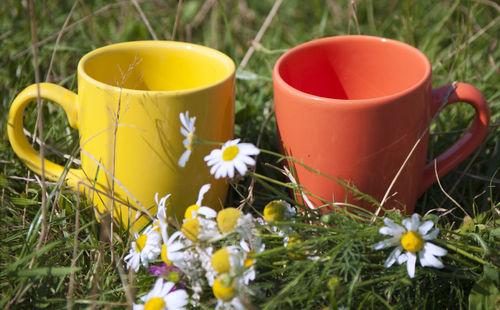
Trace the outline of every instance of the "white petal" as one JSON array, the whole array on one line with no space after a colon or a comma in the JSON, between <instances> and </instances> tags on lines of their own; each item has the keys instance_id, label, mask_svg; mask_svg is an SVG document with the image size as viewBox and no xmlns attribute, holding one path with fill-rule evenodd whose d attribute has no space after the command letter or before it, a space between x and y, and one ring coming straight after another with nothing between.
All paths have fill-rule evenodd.
<instances>
[{"instance_id":1,"label":"white petal","mask_svg":"<svg viewBox=\"0 0 500 310\"><path fill-rule=\"evenodd\" d=\"M249 166L254 166L256 162L255 159L252 158L248 156L244 155L243 156L239 156L239 160L243 163Z\"/></svg>"},{"instance_id":2,"label":"white petal","mask_svg":"<svg viewBox=\"0 0 500 310\"><path fill-rule=\"evenodd\" d=\"M424 251L434 256L443 256L447 254L447 250L431 243L430 242L426 242L424 245Z\"/></svg>"},{"instance_id":3,"label":"white petal","mask_svg":"<svg viewBox=\"0 0 500 310\"><path fill-rule=\"evenodd\" d=\"M181 167L185 167L186 164L189 159L189 158L191 154L191 150L189 149L187 149L181 156L179 159L178 164Z\"/></svg>"},{"instance_id":4,"label":"white petal","mask_svg":"<svg viewBox=\"0 0 500 310\"><path fill-rule=\"evenodd\" d=\"M185 137L188 137L189 136L189 132L183 127L182 126L180 130L181 134ZM184 146L186 146L185 143Z\"/></svg>"},{"instance_id":5,"label":"white petal","mask_svg":"<svg viewBox=\"0 0 500 310\"><path fill-rule=\"evenodd\" d=\"M239 161L235 161L234 164L234 166L240 175L244 176L245 175L247 171L247 167L243 162Z\"/></svg>"},{"instance_id":6,"label":"white petal","mask_svg":"<svg viewBox=\"0 0 500 310\"><path fill-rule=\"evenodd\" d=\"M162 284L161 291L162 295L167 295L175 285L173 282L169 281L166 282L162 280ZM161 280L161 277L160 278Z\"/></svg>"},{"instance_id":7,"label":"white petal","mask_svg":"<svg viewBox=\"0 0 500 310\"><path fill-rule=\"evenodd\" d=\"M401 247L396 247L390 254L384 264L384 268L388 268L393 265L401 254L402 250Z\"/></svg>"},{"instance_id":8,"label":"white petal","mask_svg":"<svg viewBox=\"0 0 500 310\"><path fill-rule=\"evenodd\" d=\"M430 253L425 251L424 251L419 252L420 265L424 267L429 266L437 268L442 268L444 267L443 263Z\"/></svg>"},{"instance_id":9,"label":"white petal","mask_svg":"<svg viewBox=\"0 0 500 310\"><path fill-rule=\"evenodd\" d=\"M167 297L166 298L166 305L168 310L184 309L188 302L188 295L185 290L176 290L176 291L169 293Z\"/></svg>"},{"instance_id":10,"label":"white petal","mask_svg":"<svg viewBox=\"0 0 500 310\"><path fill-rule=\"evenodd\" d=\"M431 240L435 239L438 235L439 234L439 230L440 229L436 228L434 230L429 233L425 235L422 235L422 238L425 240Z\"/></svg>"},{"instance_id":11,"label":"white petal","mask_svg":"<svg viewBox=\"0 0 500 310\"><path fill-rule=\"evenodd\" d=\"M407 255L403 253L403 254L400 255L397 259L398 264L400 265L404 263L408 260L408 256Z\"/></svg>"},{"instance_id":12,"label":"white petal","mask_svg":"<svg viewBox=\"0 0 500 310\"><path fill-rule=\"evenodd\" d=\"M391 219L387 218L384 218L384 222L389 228L393 230L393 234L391 235L397 235L402 234L406 232L404 228L399 225L394 223Z\"/></svg>"},{"instance_id":13,"label":"white petal","mask_svg":"<svg viewBox=\"0 0 500 310\"><path fill-rule=\"evenodd\" d=\"M235 172L234 166L230 165L232 166L227 166L227 170L226 168L225 171L227 175L229 178L233 178L235 174L234 172Z\"/></svg>"},{"instance_id":14,"label":"white petal","mask_svg":"<svg viewBox=\"0 0 500 310\"><path fill-rule=\"evenodd\" d=\"M434 226L434 223L432 221L428 220L421 224L418 229L418 233L421 235L424 235L428 233L430 229Z\"/></svg>"},{"instance_id":15,"label":"white petal","mask_svg":"<svg viewBox=\"0 0 500 310\"><path fill-rule=\"evenodd\" d=\"M206 160L210 166L211 164L208 162L212 161L219 161L222 156L221 155L222 153L220 149L213 149L210 154L205 156L204 158L205 162Z\"/></svg>"},{"instance_id":16,"label":"white petal","mask_svg":"<svg viewBox=\"0 0 500 310\"><path fill-rule=\"evenodd\" d=\"M249 155L256 155L260 153L260 150L254 145L250 143L242 143L238 145L240 147L240 151L244 154Z\"/></svg>"},{"instance_id":17,"label":"white petal","mask_svg":"<svg viewBox=\"0 0 500 310\"><path fill-rule=\"evenodd\" d=\"M416 260L417 258L415 253L409 252L407 250L406 255L408 259L407 262L407 267L408 275L411 277L409 278L413 278L415 274L415 268Z\"/></svg>"},{"instance_id":18,"label":"white petal","mask_svg":"<svg viewBox=\"0 0 500 310\"><path fill-rule=\"evenodd\" d=\"M198 197L196 204L196 205L201 206L202 201L205 194L207 193L211 186L210 184L204 184L200 189Z\"/></svg>"},{"instance_id":19,"label":"white petal","mask_svg":"<svg viewBox=\"0 0 500 310\"><path fill-rule=\"evenodd\" d=\"M394 235L393 231L394 230L389 227L385 226L384 226L379 229L379 233L385 235Z\"/></svg>"},{"instance_id":20,"label":"white petal","mask_svg":"<svg viewBox=\"0 0 500 310\"><path fill-rule=\"evenodd\" d=\"M201 206L198 210L197 213L206 217L207 218L214 218L217 216L217 212L211 208L205 206Z\"/></svg>"},{"instance_id":21,"label":"white petal","mask_svg":"<svg viewBox=\"0 0 500 310\"><path fill-rule=\"evenodd\" d=\"M390 247L395 245L391 237L390 239L386 239L376 243L372 246L374 250L380 250L385 248Z\"/></svg>"},{"instance_id":22,"label":"white petal","mask_svg":"<svg viewBox=\"0 0 500 310\"><path fill-rule=\"evenodd\" d=\"M410 228L407 227L408 230L414 231L418 231L418 229L420 225L420 219L418 214L415 213L411 216L410 221Z\"/></svg>"}]
</instances>

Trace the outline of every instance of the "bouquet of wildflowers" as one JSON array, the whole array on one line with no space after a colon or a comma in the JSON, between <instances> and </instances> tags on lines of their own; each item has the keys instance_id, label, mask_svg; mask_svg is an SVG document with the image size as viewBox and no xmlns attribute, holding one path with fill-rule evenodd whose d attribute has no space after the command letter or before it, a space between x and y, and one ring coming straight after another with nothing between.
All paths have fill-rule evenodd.
<instances>
[{"instance_id":1,"label":"bouquet of wildflowers","mask_svg":"<svg viewBox=\"0 0 500 310\"><path fill-rule=\"evenodd\" d=\"M307 193L296 181L292 172L285 167L280 170L290 182L285 183L258 175L248 168L256 165L255 156L262 152L255 145L235 139L226 142L206 156L205 160L215 178L226 178L231 182L247 174L279 196L267 202L262 212L244 213L241 208L227 207L218 212L202 203L204 196L210 189L210 183L201 187L196 201L186 209L182 223L170 223L166 216L170 203L170 195L155 198L158 210L154 220L141 234L136 234L128 255L124 258L127 268L138 272L140 268L147 268L150 274L157 277L151 290L141 296L134 309L174 309L197 308L236 309L268 309L297 307L303 309L349 309L355 307L382 308L419 308L418 300L427 300L429 306L447 308L441 294L449 294L451 303L463 305L465 296L456 293L456 287L467 286L470 291L468 305L500 305L498 260L484 259L498 252L498 246L488 246L498 241L498 234L468 234L478 229L477 223L455 229L447 228L444 232L438 228L439 218L430 214L422 218L416 213L405 219L401 214L387 210L385 219L344 204L314 205L303 193ZM179 160L179 166L184 166L189 159L193 147L203 142L195 134L195 118L186 113L180 114L185 150ZM294 190L297 195L296 201L269 186L270 183ZM499 211L493 208L491 215L484 220L494 224ZM427 283L434 291L419 290L418 283ZM483 250L473 245L473 238L484 243ZM334 211L326 212L324 206Z\"/></svg>"}]
</instances>

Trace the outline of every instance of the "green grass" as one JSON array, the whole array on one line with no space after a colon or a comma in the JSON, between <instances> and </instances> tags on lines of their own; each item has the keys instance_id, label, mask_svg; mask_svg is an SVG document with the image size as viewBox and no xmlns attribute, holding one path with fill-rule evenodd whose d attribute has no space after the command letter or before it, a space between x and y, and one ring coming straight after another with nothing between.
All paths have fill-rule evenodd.
<instances>
[{"instance_id":1,"label":"green grass","mask_svg":"<svg viewBox=\"0 0 500 310\"><path fill-rule=\"evenodd\" d=\"M76 91L76 65L82 56L95 48L117 42L148 39L152 36L131 1L78 0L66 30L56 45L56 39L72 8L73 1L37 1L34 6L36 40L41 43L37 49L38 63L34 65L28 1L2 0L0 6L0 167L0 308L110 308L128 305L133 294L146 293L154 279L143 272L136 275L119 268L131 241L126 232L118 231L110 241L109 232L94 219L92 210L86 201L52 183L47 184L47 214L44 220L41 211L42 189L35 177L10 149L6 131L8 110L15 96L25 87L35 82L35 69L39 70L41 80L45 82L55 47L56 51L49 77L52 82ZM433 66L433 85L437 87L457 80L473 84L483 93L491 107L491 128L485 141L476 152L441 180L442 186L464 210L459 209L435 184L418 200L417 211L421 214L431 213L459 247L479 249L470 253L499 269L498 246L500 162L500 6L493 1L453 0L440 1L390 0L343 1L325 0L284 0L241 75L252 78L236 80L236 136L255 143L260 138L260 148L278 151L272 100L272 66L283 51L303 42L326 36L360 33L397 39L413 45L426 53ZM482 264L454 251L446 261L449 265L441 272L423 269L419 282L410 282L405 276L404 269L383 269L382 264L386 253L373 253L368 246L377 240L376 227L336 217L335 223L360 234L356 235L300 227L302 236L311 240L328 262L323 264L288 260L279 249L280 242L270 238L268 247L278 249L261 255L257 289L264 293L252 300L257 308L317 308L330 304L332 297L353 308L410 308L420 304L432 309L466 309L473 284L486 275ZM207 45L225 52L239 65L274 3L270 1L218 0L201 16L206 0L184 0L174 39ZM468 127L475 113L466 104L455 104L445 109L431 128L429 159L441 153ZM45 143L65 154L72 154L78 145L78 133L69 127L64 112L54 104L46 102L43 109ZM176 1L138 1L158 39L171 39L178 9ZM256 182L253 207L245 209L261 211L266 202L282 195L287 190L274 184ZM265 164L278 165L276 158L263 153L259 158L258 173L282 181L278 171ZM241 198L247 196L250 179L241 180L241 186L231 190L227 205L238 205ZM32 103L25 113L25 128L33 134L38 107ZM45 157L64 165L66 159L49 150ZM461 225L466 214L475 220L475 226ZM325 289L329 281L337 278L341 285ZM275 264L278 256L288 263L280 266ZM42 227L48 228L45 237L40 241Z\"/></svg>"}]
</instances>

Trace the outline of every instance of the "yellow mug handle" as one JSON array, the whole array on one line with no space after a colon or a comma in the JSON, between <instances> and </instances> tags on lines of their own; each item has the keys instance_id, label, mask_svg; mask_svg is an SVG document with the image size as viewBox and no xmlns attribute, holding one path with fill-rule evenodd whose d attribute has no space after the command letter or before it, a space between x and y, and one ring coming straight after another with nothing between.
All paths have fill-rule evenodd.
<instances>
[{"instance_id":1,"label":"yellow mug handle","mask_svg":"<svg viewBox=\"0 0 500 310\"><path fill-rule=\"evenodd\" d=\"M28 141L23 131L23 113L27 105L38 98L37 84L33 84L24 89L14 100L10 108L8 122L8 135L11 146L17 155L31 170L40 175L42 174L41 155L35 151ZM40 83L40 98L52 101L58 104L65 110L69 123L72 128L78 129L78 103L76 94L58 85L50 83ZM64 172L65 168L49 160L44 159L44 173L47 178L52 181L58 181ZM74 169L70 168L66 176L66 180L69 185L77 188L78 184L82 179L83 173L82 169Z\"/></svg>"}]
</instances>

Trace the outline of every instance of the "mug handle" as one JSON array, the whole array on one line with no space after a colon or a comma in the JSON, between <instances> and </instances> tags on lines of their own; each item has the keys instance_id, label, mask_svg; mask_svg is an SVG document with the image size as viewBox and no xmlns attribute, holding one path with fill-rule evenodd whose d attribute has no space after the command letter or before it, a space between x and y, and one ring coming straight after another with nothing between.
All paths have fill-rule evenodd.
<instances>
[{"instance_id":1,"label":"mug handle","mask_svg":"<svg viewBox=\"0 0 500 310\"><path fill-rule=\"evenodd\" d=\"M437 177L441 178L469 156L482 142L487 133L490 120L490 109L483 95L472 85L459 82L455 84L455 90L452 90L445 106L458 102L464 102L469 104L474 108L476 113L472 124L462 137L443 153L434 160L430 161L425 167L422 185L420 190L419 197L428 188L437 181L434 167L436 166ZM452 83L444 86L437 88L432 91L432 102L431 115L437 113L443 101L452 87Z\"/></svg>"},{"instance_id":2,"label":"mug handle","mask_svg":"<svg viewBox=\"0 0 500 310\"><path fill-rule=\"evenodd\" d=\"M10 143L15 153L31 170L40 175L42 174L41 157L39 153L33 149L23 131L23 113L27 105L38 98L37 84L33 84L24 89L14 100L10 108L7 129ZM66 113L69 123L72 128L78 129L78 103L76 94L58 85L50 83L40 83L40 98L53 101L62 107ZM44 173L47 178L52 181L58 181L64 172L65 168L49 160L44 159ZM70 168L66 176L66 180L69 185L77 188L78 183L82 180L83 172L81 169L74 169Z\"/></svg>"}]
</instances>

